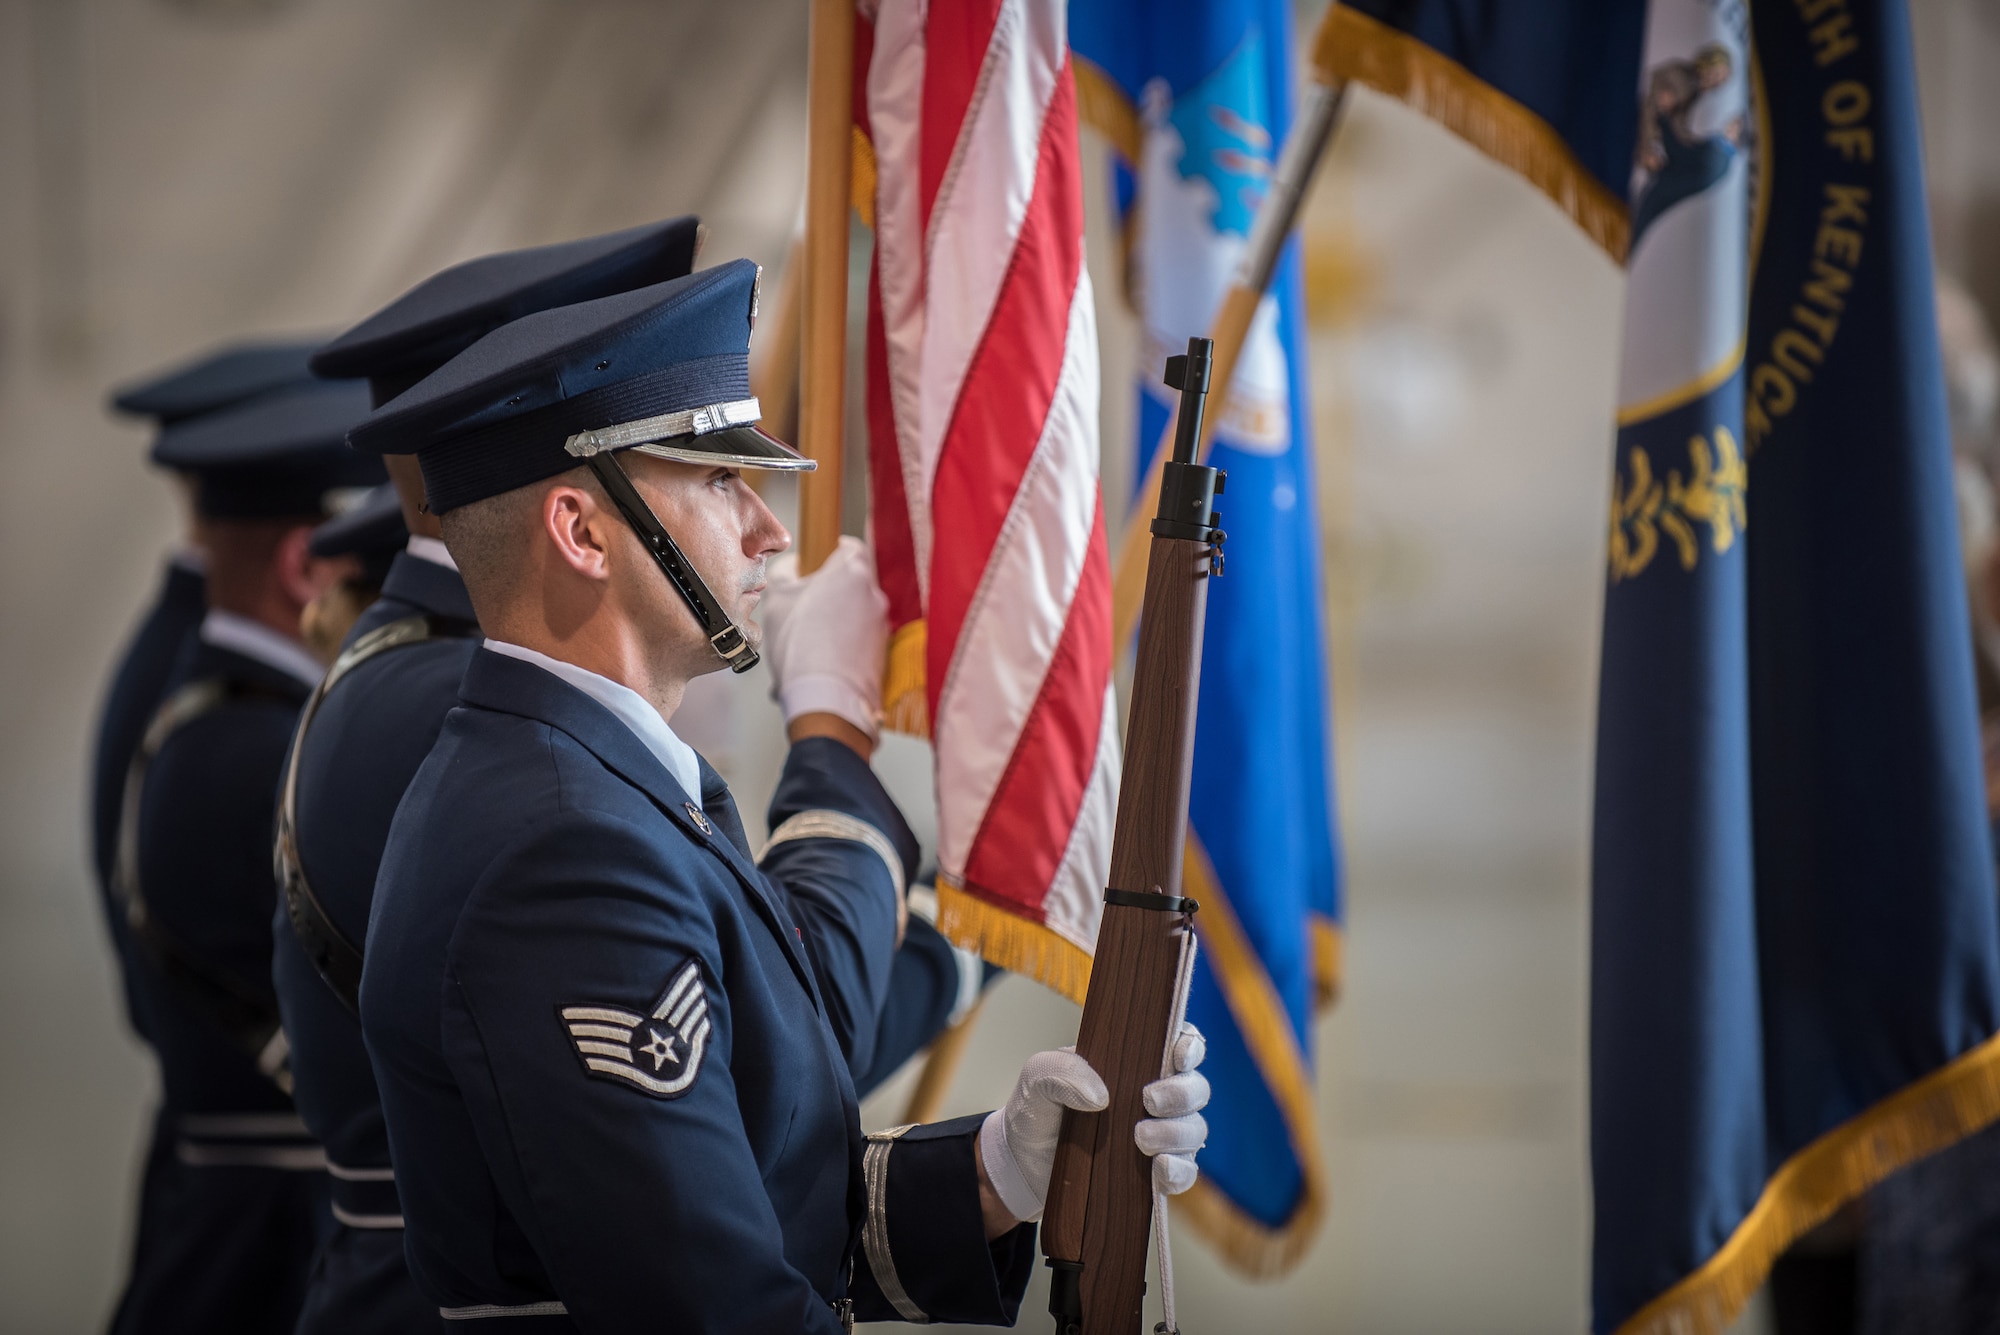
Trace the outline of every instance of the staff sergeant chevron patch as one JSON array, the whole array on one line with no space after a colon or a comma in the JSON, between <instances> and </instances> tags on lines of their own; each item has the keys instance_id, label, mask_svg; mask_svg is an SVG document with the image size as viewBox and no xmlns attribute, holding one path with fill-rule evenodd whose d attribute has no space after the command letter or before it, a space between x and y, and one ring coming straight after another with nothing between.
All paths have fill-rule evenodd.
<instances>
[{"instance_id":1,"label":"staff sergeant chevron patch","mask_svg":"<svg viewBox=\"0 0 2000 1335\"><path fill-rule=\"evenodd\" d=\"M691 959L677 971L648 1017L618 1007L601 1005L563 1006L560 1014L570 1038L592 1076L628 1082L656 1098L677 1098L691 1088L699 1071L711 1025L699 962Z\"/></svg>"}]
</instances>

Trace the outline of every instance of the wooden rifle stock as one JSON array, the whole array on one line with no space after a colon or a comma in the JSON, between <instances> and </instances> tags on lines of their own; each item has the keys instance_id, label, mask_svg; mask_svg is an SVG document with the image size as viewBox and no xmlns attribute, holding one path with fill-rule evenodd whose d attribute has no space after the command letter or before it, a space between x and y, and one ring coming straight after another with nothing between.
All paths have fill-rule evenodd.
<instances>
[{"instance_id":1,"label":"wooden rifle stock","mask_svg":"<svg viewBox=\"0 0 2000 1335\"><path fill-rule=\"evenodd\" d=\"M1111 1102L1102 1114L1065 1113L1041 1234L1052 1271L1051 1308L1059 1335L1130 1335L1140 1329L1153 1200L1150 1162L1133 1143L1132 1128L1143 1116L1143 1087L1160 1077L1178 1019L1176 991L1184 952L1191 949L1193 902L1180 897L1208 575L1221 573L1220 542L1211 500L1222 488L1219 470L1194 463L1210 369L1213 341L1195 337L1185 356L1169 359L1166 381L1182 393L1172 460L1166 463L1149 556L1110 868L1111 872L1076 1049L1107 1082Z\"/></svg>"}]
</instances>

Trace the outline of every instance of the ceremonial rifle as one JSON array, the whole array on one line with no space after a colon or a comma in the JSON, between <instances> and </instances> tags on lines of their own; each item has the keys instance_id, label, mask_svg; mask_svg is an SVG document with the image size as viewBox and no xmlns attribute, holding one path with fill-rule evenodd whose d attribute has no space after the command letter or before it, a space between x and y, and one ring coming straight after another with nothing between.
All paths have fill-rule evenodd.
<instances>
[{"instance_id":1,"label":"ceremonial rifle","mask_svg":"<svg viewBox=\"0 0 2000 1335\"><path fill-rule=\"evenodd\" d=\"M1143 1117L1142 1090L1161 1076L1185 1006L1186 975L1192 964L1194 901L1180 896L1208 577L1222 574L1221 533L1212 504L1225 475L1196 461L1214 344L1209 338L1190 338L1186 355L1168 358L1165 381L1182 393L1171 459L1165 463L1151 538L1110 871L1077 1049L1109 1086L1110 1106L1102 1113L1066 1112L1048 1194L1041 1238L1053 1273L1050 1304L1059 1335L1128 1335L1141 1329L1145 1263L1153 1215L1152 1164L1133 1142L1132 1127Z\"/></svg>"}]
</instances>

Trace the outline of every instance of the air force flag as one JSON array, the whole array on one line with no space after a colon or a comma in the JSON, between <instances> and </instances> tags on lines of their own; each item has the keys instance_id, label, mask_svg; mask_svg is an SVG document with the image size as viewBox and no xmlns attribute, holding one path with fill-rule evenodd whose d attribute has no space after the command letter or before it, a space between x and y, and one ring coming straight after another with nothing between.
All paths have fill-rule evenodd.
<instances>
[{"instance_id":1,"label":"air force flag","mask_svg":"<svg viewBox=\"0 0 2000 1335\"><path fill-rule=\"evenodd\" d=\"M1199 901L1202 948L1188 1010L1209 1040L1210 1134L1200 1184L1173 1206L1241 1272L1280 1274L1302 1256L1322 1217L1325 1188L1312 1099L1311 1018L1337 985L1340 908L1337 835L1333 818L1328 695L1300 269L1295 241L1287 246L1249 330L1217 428L1211 462L1227 470L1228 574L1209 596L1184 884ZM1291 117L1291 8L1283 0L1073 0L1069 15L1084 114L1118 148L1117 184L1132 243L1130 293L1146 334L1136 385L1139 475L1176 410L1172 392L1158 382L1164 358L1210 328L1248 236Z\"/></svg>"}]
</instances>

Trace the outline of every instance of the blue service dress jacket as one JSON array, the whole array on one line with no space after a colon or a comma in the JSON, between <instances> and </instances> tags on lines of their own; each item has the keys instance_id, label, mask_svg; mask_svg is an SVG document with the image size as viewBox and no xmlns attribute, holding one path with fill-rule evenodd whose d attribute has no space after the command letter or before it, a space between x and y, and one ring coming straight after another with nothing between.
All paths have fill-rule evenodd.
<instances>
[{"instance_id":1,"label":"blue service dress jacket","mask_svg":"<svg viewBox=\"0 0 2000 1335\"><path fill-rule=\"evenodd\" d=\"M962 985L960 965L948 940L933 925L912 914L908 919L904 939L892 960L889 994L873 1037L872 1052L866 1065L849 1064L858 1099L864 1099L897 1072L909 1058L928 1047L948 1023L959 1002Z\"/></svg>"},{"instance_id":2,"label":"blue service dress jacket","mask_svg":"<svg viewBox=\"0 0 2000 1335\"><path fill-rule=\"evenodd\" d=\"M447 566L407 552L394 557L378 600L362 613L342 648L377 628L414 615L436 618L443 635L381 653L355 667L326 695L302 742L295 810L298 857L318 902L350 943L364 941L378 867L397 805L457 701L458 685L478 644L475 615L461 576ZM292 1054L295 1101L305 1124L328 1153L333 1226L314 1263L297 1333L443 1329L436 1305L417 1289L403 1256L402 1218L379 1099L358 1020L322 979L295 936L282 900L275 909L273 979Z\"/></svg>"},{"instance_id":3,"label":"blue service dress jacket","mask_svg":"<svg viewBox=\"0 0 2000 1335\"><path fill-rule=\"evenodd\" d=\"M123 970L129 951L124 920L111 886L127 774L148 723L161 702L177 663L204 616L206 583L203 573L181 558L169 560L154 599L137 626L114 671L101 711L91 778L91 825L93 862L115 952ZM128 992L126 1000L129 1022L140 1031L138 1012Z\"/></svg>"},{"instance_id":4,"label":"blue service dress jacket","mask_svg":"<svg viewBox=\"0 0 2000 1335\"><path fill-rule=\"evenodd\" d=\"M698 799L607 708L537 665L481 650L467 669L457 708L399 808L376 888L362 988L363 1023L383 1102L407 1227L407 1250L415 1277L453 1319L506 1318L509 1329L837 1332L842 1299L864 1320L922 1311L940 1320L1011 1323L1030 1273L1033 1227L985 1241L974 1169L978 1117L868 1142L861 1133L848 1065L862 1004L831 1002L821 974L887 986L897 878L913 871L916 843L864 761L839 743L819 738L794 747L770 811L774 837L762 871L748 858L728 792L705 767Z\"/></svg>"},{"instance_id":5,"label":"blue service dress jacket","mask_svg":"<svg viewBox=\"0 0 2000 1335\"><path fill-rule=\"evenodd\" d=\"M200 1331L289 1332L296 1320L324 1206L324 1156L308 1137L288 1098L174 974L135 940L127 979L160 1067L164 1093L142 1189L133 1271L112 1328L116 1333ZM271 663L197 638L190 641L166 695L187 683L214 680L229 687L227 698L169 735L146 771L139 810L137 873L146 910L199 965L246 997L270 999L270 833L277 779L307 683Z\"/></svg>"},{"instance_id":6,"label":"blue service dress jacket","mask_svg":"<svg viewBox=\"0 0 2000 1335\"><path fill-rule=\"evenodd\" d=\"M429 616L444 634L377 655L351 670L325 698L301 742L295 815L299 860L317 901L349 942L364 941L377 873L396 808L458 699L459 684L478 643L475 612L461 576L449 566L406 551L392 561L379 599L360 616L342 647L381 627L412 616ZM295 1101L307 1127L328 1152L333 1226L313 1265L297 1335L359 1330L404 1331L441 1328L437 1307L411 1280L403 1251L402 1216L379 1098L358 1020L318 975L280 902L275 910L273 975L292 1056ZM938 1033L955 1001L958 974L949 948L930 926L916 921L892 965L889 997L869 1045L862 1046L879 1082Z\"/></svg>"}]
</instances>

